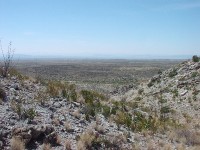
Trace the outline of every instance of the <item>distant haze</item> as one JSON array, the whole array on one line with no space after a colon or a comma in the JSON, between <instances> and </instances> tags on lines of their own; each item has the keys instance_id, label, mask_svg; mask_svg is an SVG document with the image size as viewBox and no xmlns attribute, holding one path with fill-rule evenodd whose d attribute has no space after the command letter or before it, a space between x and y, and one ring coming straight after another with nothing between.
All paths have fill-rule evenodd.
<instances>
[{"instance_id":1,"label":"distant haze","mask_svg":"<svg viewBox=\"0 0 200 150\"><path fill-rule=\"evenodd\" d=\"M172 58L185 59L189 58L195 54L200 55L200 0L34 0L30 1L26 0L0 0L0 38L4 49L6 50L9 41L12 41L16 56L22 58L41 57L80 58L126 58L130 59L149 58L168 59Z\"/></svg>"}]
</instances>

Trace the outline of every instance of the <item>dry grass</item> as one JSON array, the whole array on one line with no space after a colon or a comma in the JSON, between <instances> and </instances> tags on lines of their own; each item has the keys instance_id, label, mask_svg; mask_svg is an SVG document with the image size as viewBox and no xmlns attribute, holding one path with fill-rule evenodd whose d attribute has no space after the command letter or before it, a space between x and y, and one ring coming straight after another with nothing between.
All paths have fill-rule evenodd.
<instances>
[{"instance_id":1,"label":"dry grass","mask_svg":"<svg viewBox=\"0 0 200 150\"><path fill-rule=\"evenodd\" d=\"M44 143L42 149L45 150L51 150L51 146L50 143Z\"/></svg>"},{"instance_id":2,"label":"dry grass","mask_svg":"<svg viewBox=\"0 0 200 150\"><path fill-rule=\"evenodd\" d=\"M80 119L81 117L80 111L78 110L74 111L72 114L75 118Z\"/></svg>"},{"instance_id":3,"label":"dry grass","mask_svg":"<svg viewBox=\"0 0 200 150\"><path fill-rule=\"evenodd\" d=\"M62 138L58 135L57 134L56 140L56 144L61 145L62 141Z\"/></svg>"},{"instance_id":4,"label":"dry grass","mask_svg":"<svg viewBox=\"0 0 200 150\"><path fill-rule=\"evenodd\" d=\"M78 141L77 144L77 150L86 150L85 144L81 141Z\"/></svg>"},{"instance_id":5,"label":"dry grass","mask_svg":"<svg viewBox=\"0 0 200 150\"><path fill-rule=\"evenodd\" d=\"M106 131L104 126L96 124L95 129L98 133L104 134Z\"/></svg>"},{"instance_id":6,"label":"dry grass","mask_svg":"<svg viewBox=\"0 0 200 150\"><path fill-rule=\"evenodd\" d=\"M171 131L170 133L169 131L168 138L171 142L173 142L177 135L174 131Z\"/></svg>"},{"instance_id":7,"label":"dry grass","mask_svg":"<svg viewBox=\"0 0 200 150\"><path fill-rule=\"evenodd\" d=\"M193 146L200 146L200 133L198 132L193 132L187 129L182 130L178 131L177 132L178 141L179 141L185 144Z\"/></svg>"},{"instance_id":8,"label":"dry grass","mask_svg":"<svg viewBox=\"0 0 200 150\"><path fill-rule=\"evenodd\" d=\"M72 126L71 126L70 122L65 122L64 125L66 131L70 132L72 130Z\"/></svg>"},{"instance_id":9,"label":"dry grass","mask_svg":"<svg viewBox=\"0 0 200 150\"><path fill-rule=\"evenodd\" d=\"M132 150L141 150L141 149L138 143L134 143L132 146Z\"/></svg>"},{"instance_id":10,"label":"dry grass","mask_svg":"<svg viewBox=\"0 0 200 150\"><path fill-rule=\"evenodd\" d=\"M155 149L155 145L152 141L148 143L147 146L147 150L155 150L156 148Z\"/></svg>"},{"instance_id":11,"label":"dry grass","mask_svg":"<svg viewBox=\"0 0 200 150\"><path fill-rule=\"evenodd\" d=\"M72 148L71 141L67 139L65 141L65 149L68 150L72 150Z\"/></svg>"},{"instance_id":12,"label":"dry grass","mask_svg":"<svg viewBox=\"0 0 200 150\"><path fill-rule=\"evenodd\" d=\"M186 149L184 144L180 144L177 146L177 150L185 150Z\"/></svg>"},{"instance_id":13,"label":"dry grass","mask_svg":"<svg viewBox=\"0 0 200 150\"><path fill-rule=\"evenodd\" d=\"M200 146L194 146L196 147L192 147L191 150L200 150Z\"/></svg>"},{"instance_id":14,"label":"dry grass","mask_svg":"<svg viewBox=\"0 0 200 150\"><path fill-rule=\"evenodd\" d=\"M83 133L81 136L80 134L80 138L77 144L77 146L78 150L83 150L85 148L91 147L92 143L92 142L95 138L94 134L92 133L87 132Z\"/></svg>"},{"instance_id":15,"label":"dry grass","mask_svg":"<svg viewBox=\"0 0 200 150\"><path fill-rule=\"evenodd\" d=\"M60 123L59 119L54 118L52 121L52 125L53 124L57 126L61 125L60 124Z\"/></svg>"},{"instance_id":16,"label":"dry grass","mask_svg":"<svg viewBox=\"0 0 200 150\"><path fill-rule=\"evenodd\" d=\"M172 148L171 144L167 143L169 144L164 145L163 150L172 150Z\"/></svg>"},{"instance_id":17,"label":"dry grass","mask_svg":"<svg viewBox=\"0 0 200 150\"><path fill-rule=\"evenodd\" d=\"M127 138L123 135L125 134L120 133L122 134L117 133L119 134L114 134L110 135L110 138L109 136L108 141L115 147L119 147L117 148L122 149L123 144L127 142Z\"/></svg>"},{"instance_id":18,"label":"dry grass","mask_svg":"<svg viewBox=\"0 0 200 150\"><path fill-rule=\"evenodd\" d=\"M159 148L160 147L164 147L165 144L164 141L158 141Z\"/></svg>"},{"instance_id":19,"label":"dry grass","mask_svg":"<svg viewBox=\"0 0 200 150\"><path fill-rule=\"evenodd\" d=\"M25 146L24 142L20 139L15 137L14 136L11 140L11 150L25 150Z\"/></svg>"}]
</instances>

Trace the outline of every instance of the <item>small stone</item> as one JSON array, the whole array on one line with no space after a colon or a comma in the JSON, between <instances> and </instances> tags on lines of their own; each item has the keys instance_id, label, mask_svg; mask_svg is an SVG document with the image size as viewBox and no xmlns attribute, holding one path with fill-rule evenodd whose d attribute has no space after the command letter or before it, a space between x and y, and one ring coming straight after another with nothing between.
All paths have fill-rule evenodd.
<instances>
[{"instance_id":1,"label":"small stone","mask_svg":"<svg viewBox=\"0 0 200 150\"><path fill-rule=\"evenodd\" d=\"M183 96L189 91L186 90L181 93L179 94L182 96Z\"/></svg>"},{"instance_id":2,"label":"small stone","mask_svg":"<svg viewBox=\"0 0 200 150\"><path fill-rule=\"evenodd\" d=\"M61 106L62 105L58 102L56 102L53 104L56 108L60 108Z\"/></svg>"}]
</instances>

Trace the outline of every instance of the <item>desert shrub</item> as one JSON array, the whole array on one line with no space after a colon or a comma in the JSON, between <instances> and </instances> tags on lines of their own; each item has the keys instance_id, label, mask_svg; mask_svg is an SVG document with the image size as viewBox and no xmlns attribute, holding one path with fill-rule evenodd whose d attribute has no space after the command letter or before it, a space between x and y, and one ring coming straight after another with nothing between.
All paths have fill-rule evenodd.
<instances>
[{"instance_id":1,"label":"desert shrub","mask_svg":"<svg viewBox=\"0 0 200 150\"><path fill-rule=\"evenodd\" d=\"M93 133L88 133L86 132L80 135L80 139L79 139L78 143L80 143L84 146L81 147L85 147L87 149L91 148L92 144L93 140L94 142L95 136Z\"/></svg>"},{"instance_id":2,"label":"desert shrub","mask_svg":"<svg viewBox=\"0 0 200 150\"><path fill-rule=\"evenodd\" d=\"M168 76L171 78L177 75L177 70L175 69L174 68L171 72L170 71Z\"/></svg>"},{"instance_id":3,"label":"desert shrub","mask_svg":"<svg viewBox=\"0 0 200 150\"><path fill-rule=\"evenodd\" d=\"M142 89L140 89L138 90L138 94L140 94L141 95L144 91L143 87Z\"/></svg>"},{"instance_id":4,"label":"desert shrub","mask_svg":"<svg viewBox=\"0 0 200 150\"><path fill-rule=\"evenodd\" d=\"M19 71L12 67L13 68L9 68L9 72L10 76L14 76L18 78L20 80L25 80L29 78L28 76L22 75L23 74L19 72Z\"/></svg>"},{"instance_id":5,"label":"desert shrub","mask_svg":"<svg viewBox=\"0 0 200 150\"><path fill-rule=\"evenodd\" d=\"M9 71L9 70L11 67L13 63L14 48L13 50L12 47L12 42L9 42L8 49L5 51L2 46L1 43L1 39L0 42L0 49L2 53L2 56L3 60L2 58L3 63L3 67L1 71L3 77L8 77Z\"/></svg>"},{"instance_id":6,"label":"desert shrub","mask_svg":"<svg viewBox=\"0 0 200 150\"><path fill-rule=\"evenodd\" d=\"M47 86L48 85L48 81L40 76L41 75L37 75L35 78L35 83L39 83L45 86Z\"/></svg>"},{"instance_id":7,"label":"desert shrub","mask_svg":"<svg viewBox=\"0 0 200 150\"><path fill-rule=\"evenodd\" d=\"M103 100L107 99L106 98L104 95L97 92L96 91L82 90L81 93L82 97L84 98L86 103L93 103L94 101L95 100L99 100L97 101Z\"/></svg>"},{"instance_id":8,"label":"desert shrub","mask_svg":"<svg viewBox=\"0 0 200 150\"><path fill-rule=\"evenodd\" d=\"M23 108L21 103L18 103L14 101L11 101L11 107L14 112L17 113L17 114L21 120L23 113Z\"/></svg>"},{"instance_id":9,"label":"desert shrub","mask_svg":"<svg viewBox=\"0 0 200 150\"><path fill-rule=\"evenodd\" d=\"M92 106L94 105L87 104L86 105L83 110L83 112L86 116L86 120L89 120L89 116L90 116L94 117L95 115L95 107Z\"/></svg>"},{"instance_id":10,"label":"desert shrub","mask_svg":"<svg viewBox=\"0 0 200 150\"><path fill-rule=\"evenodd\" d=\"M76 101L77 100L77 96L76 87L74 84L72 84L67 87L68 93L68 98L72 101Z\"/></svg>"},{"instance_id":11,"label":"desert shrub","mask_svg":"<svg viewBox=\"0 0 200 150\"><path fill-rule=\"evenodd\" d=\"M66 98L71 101L76 101L77 99L77 97L76 86L73 84L62 83L61 81L50 81L48 82L47 91L51 96L56 97L61 96Z\"/></svg>"},{"instance_id":12,"label":"desert shrub","mask_svg":"<svg viewBox=\"0 0 200 150\"><path fill-rule=\"evenodd\" d=\"M193 72L191 76L193 78L198 76L198 72Z\"/></svg>"},{"instance_id":13,"label":"desert shrub","mask_svg":"<svg viewBox=\"0 0 200 150\"><path fill-rule=\"evenodd\" d=\"M22 104L23 103L19 103L17 102L11 101L11 107L15 113L17 113L20 119L24 119L29 118L27 119L33 120L36 115L36 110L35 112L34 108L29 108L25 109Z\"/></svg>"},{"instance_id":14,"label":"desert shrub","mask_svg":"<svg viewBox=\"0 0 200 150\"><path fill-rule=\"evenodd\" d=\"M41 90L39 91L38 92L36 98L37 102L41 103L40 104L40 105L44 106L47 101L48 101L48 97L46 92L42 90Z\"/></svg>"},{"instance_id":15,"label":"desert shrub","mask_svg":"<svg viewBox=\"0 0 200 150\"><path fill-rule=\"evenodd\" d=\"M65 150L72 150L72 142L70 140L66 139L65 142Z\"/></svg>"},{"instance_id":16,"label":"desert shrub","mask_svg":"<svg viewBox=\"0 0 200 150\"><path fill-rule=\"evenodd\" d=\"M94 100L95 97L94 96L92 91L83 90L82 89L81 94L85 100L86 103L88 103L92 104Z\"/></svg>"},{"instance_id":17,"label":"desert shrub","mask_svg":"<svg viewBox=\"0 0 200 150\"><path fill-rule=\"evenodd\" d=\"M42 149L45 150L51 150L51 144L49 143L44 143Z\"/></svg>"},{"instance_id":18,"label":"desert shrub","mask_svg":"<svg viewBox=\"0 0 200 150\"><path fill-rule=\"evenodd\" d=\"M77 100L77 96L76 87L74 84L69 84L67 85L66 86L66 87L62 89L62 96L67 98L68 100L72 101L76 101Z\"/></svg>"},{"instance_id":19,"label":"desert shrub","mask_svg":"<svg viewBox=\"0 0 200 150\"><path fill-rule=\"evenodd\" d=\"M172 89L173 97L178 97L178 91L179 90L175 89L173 91Z\"/></svg>"},{"instance_id":20,"label":"desert shrub","mask_svg":"<svg viewBox=\"0 0 200 150\"><path fill-rule=\"evenodd\" d=\"M167 114L168 114L172 111L171 110L169 106L161 106L160 113L161 118L159 118L163 121L166 121L168 119Z\"/></svg>"},{"instance_id":21,"label":"desert shrub","mask_svg":"<svg viewBox=\"0 0 200 150\"><path fill-rule=\"evenodd\" d=\"M197 132L193 132L186 129L182 129L182 130L177 131L177 135L179 139L184 138L185 140L185 144L195 146L200 146L200 134Z\"/></svg>"},{"instance_id":22,"label":"desert shrub","mask_svg":"<svg viewBox=\"0 0 200 150\"><path fill-rule=\"evenodd\" d=\"M169 106L166 106L162 107L160 111L162 115L164 113L169 113L170 111L170 107Z\"/></svg>"},{"instance_id":23,"label":"desert shrub","mask_svg":"<svg viewBox=\"0 0 200 150\"><path fill-rule=\"evenodd\" d=\"M192 58L193 62L199 62L199 57L196 55L195 54Z\"/></svg>"},{"instance_id":24,"label":"desert shrub","mask_svg":"<svg viewBox=\"0 0 200 150\"><path fill-rule=\"evenodd\" d=\"M72 127L70 122L65 122L64 125L66 131L69 132L70 132L74 131Z\"/></svg>"},{"instance_id":25,"label":"desert shrub","mask_svg":"<svg viewBox=\"0 0 200 150\"><path fill-rule=\"evenodd\" d=\"M111 108L108 106L104 105L103 107L102 105L102 110L103 110L102 114L107 118L110 116L111 112Z\"/></svg>"},{"instance_id":26,"label":"desert shrub","mask_svg":"<svg viewBox=\"0 0 200 150\"><path fill-rule=\"evenodd\" d=\"M11 150L25 150L25 145L23 141L16 137L12 137L11 142Z\"/></svg>"},{"instance_id":27,"label":"desert shrub","mask_svg":"<svg viewBox=\"0 0 200 150\"><path fill-rule=\"evenodd\" d=\"M135 101L139 101L143 99L140 97L135 97L134 101L135 99Z\"/></svg>"},{"instance_id":28,"label":"desert shrub","mask_svg":"<svg viewBox=\"0 0 200 150\"><path fill-rule=\"evenodd\" d=\"M82 134L81 134L79 139L77 143L77 148L78 150L91 149L114 149L119 150L117 149L122 149L122 144L126 142L125 137L122 135L117 135L109 137L106 136L96 135L92 132L86 132Z\"/></svg>"},{"instance_id":29,"label":"desert shrub","mask_svg":"<svg viewBox=\"0 0 200 150\"><path fill-rule=\"evenodd\" d=\"M25 109L24 112L24 117L29 119L32 120L33 120L36 115L36 110L35 112L34 108L27 108L29 109Z\"/></svg>"},{"instance_id":30,"label":"desert shrub","mask_svg":"<svg viewBox=\"0 0 200 150\"><path fill-rule=\"evenodd\" d=\"M158 101L161 105L167 102L167 100L161 97L160 97L159 101Z\"/></svg>"},{"instance_id":31,"label":"desert shrub","mask_svg":"<svg viewBox=\"0 0 200 150\"><path fill-rule=\"evenodd\" d=\"M57 81L50 81L49 83L48 81L47 91L50 95L54 97L59 96L59 91L61 87L62 89L63 85Z\"/></svg>"},{"instance_id":32,"label":"desert shrub","mask_svg":"<svg viewBox=\"0 0 200 150\"><path fill-rule=\"evenodd\" d=\"M138 107L138 102L128 102L127 105L131 107L133 109L139 108Z\"/></svg>"},{"instance_id":33,"label":"desert shrub","mask_svg":"<svg viewBox=\"0 0 200 150\"><path fill-rule=\"evenodd\" d=\"M114 119L114 120L117 124L118 126L121 125L127 125L125 126L130 127L132 122L132 120L131 115L130 115L127 113L120 111L118 111Z\"/></svg>"},{"instance_id":34,"label":"desert shrub","mask_svg":"<svg viewBox=\"0 0 200 150\"><path fill-rule=\"evenodd\" d=\"M115 105L114 107L111 107L111 109L110 112L111 110L110 114L116 115L116 113L118 109Z\"/></svg>"},{"instance_id":35,"label":"desert shrub","mask_svg":"<svg viewBox=\"0 0 200 150\"><path fill-rule=\"evenodd\" d=\"M89 121L89 116L90 116L94 117L96 113L101 113L106 117L108 117L110 115L110 111L111 111L109 106L103 105L101 104L101 100L105 100L105 96L94 91L83 90L82 89L81 94L84 99L86 104L83 110L83 113L85 113L87 121L88 119Z\"/></svg>"}]
</instances>

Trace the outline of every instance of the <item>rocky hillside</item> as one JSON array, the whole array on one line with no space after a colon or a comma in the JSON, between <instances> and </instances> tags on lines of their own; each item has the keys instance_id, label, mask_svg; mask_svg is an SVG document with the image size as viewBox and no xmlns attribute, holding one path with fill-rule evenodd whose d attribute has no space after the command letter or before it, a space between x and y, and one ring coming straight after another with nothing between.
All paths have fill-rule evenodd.
<instances>
[{"instance_id":1,"label":"rocky hillside","mask_svg":"<svg viewBox=\"0 0 200 150\"><path fill-rule=\"evenodd\" d=\"M196 146L200 145L200 89L200 63L191 61L186 61L167 70L159 73L151 78L148 82L141 83L138 87L128 91L128 92L123 95L115 95L111 97L117 101L121 101L122 99L127 102L134 102L135 107L134 109L140 112L147 117L151 116L166 120L165 125L166 126L164 131L160 130L160 131L156 133L162 133L167 139L171 141L170 145L171 149L175 148L179 143L183 149L190 149ZM155 141L151 143L155 143ZM154 146L154 148L158 146Z\"/></svg>"},{"instance_id":2,"label":"rocky hillside","mask_svg":"<svg viewBox=\"0 0 200 150\"><path fill-rule=\"evenodd\" d=\"M25 77L16 72L7 78L0 78L0 93L0 149L10 149L14 150L33 149L44 150L55 149L59 150L68 149L66 150L75 149L81 150L88 149L140 149L144 150L157 149L200 149L200 62L186 61L172 68L152 77L150 81L141 83L137 88L133 87L122 95L114 93L110 98L94 91L80 90L74 85L68 83L57 81L51 81L47 82L39 81Z\"/></svg>"}]
</instances>

